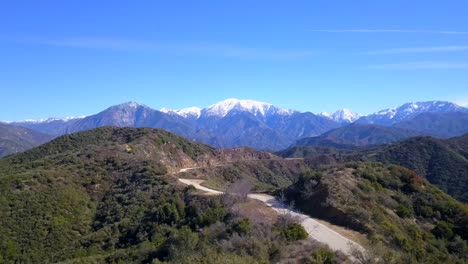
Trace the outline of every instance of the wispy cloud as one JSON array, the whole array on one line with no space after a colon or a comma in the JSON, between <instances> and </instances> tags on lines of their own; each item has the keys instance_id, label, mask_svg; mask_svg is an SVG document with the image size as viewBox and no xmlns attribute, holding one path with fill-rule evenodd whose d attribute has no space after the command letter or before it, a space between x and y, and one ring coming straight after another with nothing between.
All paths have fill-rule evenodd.
<instances>
[{"instance_id":1,"label":"wispy cloud","mask_svg":"<svg viewBox=\"0 0 468 264\"><path fill-rule=\"evenodd\" d=\"M376 55L383 54L394 54L415 53L428 53L447 52L451 52L468 51L468 45L464 46L446 46L430 47L426 47L404 48L398 48L388 49L378 50L366 52L366 54Z\"/></svg>"},{"instance_id":2,"label":"wispy cloud","mask_svg":"<svg viewBox=\"0 0 468 264\"><path fill-rule=\"evenodd\" d=\"M180 55L210 56L267 59L292 59L309 57L317 53L309 50L282 50L253 48L230 45L211 43L194 43L186 44L150 41L133 40L114 38L91 37L75 37L71 38L9 38L9 40L29 44L74 48L111 50L116 51L126 51L149 52L159 53L163 54Z\"/></svg>"},{"instance_id":3,"label":"wispy cloud","mask_svg":"<svg viewBox=\"0 0 468 264\"><path fill-rule=\"evenodd\" d=\"M461 34L462 35L468 34L468 31L460 31L438 30L417 30L397 29L313 29L309 31L315 32L336 33L415 33L436 34L457 35Z\"/></svg>"},{"instance_id":4,"label":"wispy cloud","mask_svg":"<svg viewBox=\"0 0 468 264\"><path fill-rule=\"evenodd\" d=\"M441 62L425 61L420 62L413 62L399 63L385 64L371 65L367 68L381 70L421 70L444 69L468 69L468 63L460 62Z\"/></svg>"}]
</instances>

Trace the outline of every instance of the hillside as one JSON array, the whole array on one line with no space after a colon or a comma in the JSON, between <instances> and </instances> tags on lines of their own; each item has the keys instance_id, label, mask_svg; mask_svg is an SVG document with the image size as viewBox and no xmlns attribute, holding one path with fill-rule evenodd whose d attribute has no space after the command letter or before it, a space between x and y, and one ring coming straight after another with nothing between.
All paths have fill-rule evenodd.
<instances>
[{"instance_id":1,"label":"hillside","mask_svg":"<svg viewBox=\"0 0 468 264\"><path fill-rule=\"evenodd\" d=\"M314 217L325 219L333 223L366 233L372 245L369 249L368 263L373 263L375 257L384 258L383 263L466 263L468 259L468 206L458 202L408 169L392 165L388 166L374 163L349 163L345 166L336 166L306 173L295 183L282 191L278 191L277 195L292 203L300 210Z\"/></svg>"},{"instance_id":2,"label":"hillside","mask_svg":"<svg viewBox=\"0 0 468 264\"><path fill-rule=\"evenodd\" d=\"M2 123L0 121L0 158L13 153L21 152L39 145L44 143L52 139L52 137L48 135L29 129L25 128Z\"/></svg>"},{"instance_id":3,"label":"hillside","mask_svg":"<svg viewBox=\"0 0 468 264\"><path fill-rule=\"evenodd\" d=\"M386 127L377 125L353 123L349 125L329 131L317 137L311 137L302 139L296 142L296 145L305 146L331 147L341 149L350 149L359 146L386 144L408 138L419 134L417 132L410 130L392 127Z\"/></svg>"},{"instance_id":4,"label":"hillside","mask_svg":"<svg viewBox=\"0 0 468 264\"><path fill-rule=\"evenodd\" d=\"M395 124L394 127L418 131L422 135L426 135L435 137L440 138L448 138L462 135L468 132L468 112L451 112L447 113L425 113L421 114L410 120L409 120Z\"/></svg>"},{"instance_id":5,"label":"hillside","mask_svg":"<svg viewBox=\"0 0 468 264\"><path fill-rule=\"evenodd\" d=\"M341 163L351 161L376 161L403 166L415 171L419 175L424 177L429 181L457 199L464 202L468 201L468 134L466 135L445 140L428 137L414 137L391 144L377 146L349 147L345 149L341 149L330 147L325 147L305 146L297 145L276 153L283 158L298 158L315 159L319 158L333 160L337 163Z\"/></svg>"},{"instance_id":6,"label":"hillside","mask_svg":"<svg viewBox=\"0 0 468 264\"><path fill-rule=\"evenodd\" d=\"M36 148L0 160L0 263L159 263L163 261L169 263L262 263L277 262L285 258L306 259L321 245L306 243L294 242L304 236L297 237L288 228L295 227L280 221L271 223L254 221L225 206L221 197L207 197L196 195L192 188L185 188L179 185L174 174L182 168L232 165L238 162L274 162L281 159L276 156L244 148L229 150L216 150L208 146L192 142L162 130L105 127L97 129L63 136ZM290 250L299 253L289 257ZM254 167L239 168L241 172ZM270 168L282 175L280 169ZM282 186L288 183L280 182Z\"/></svg>"},{"instance_id":7,"label":"hillside","mask_svg":"<svg viewBox=\"0 0 468 264\"><path fill-rule=\"evenodd\" d=\"M461 137L454 138L447 140L441 140L428 137L419 137L413 138L391 145L383 147L368 156L370 159L392 164L400 165L411 169L454 197L461 201L468 202L468 161L467 156L468 138L468 134Z\"/></svg>"}]
</instances>

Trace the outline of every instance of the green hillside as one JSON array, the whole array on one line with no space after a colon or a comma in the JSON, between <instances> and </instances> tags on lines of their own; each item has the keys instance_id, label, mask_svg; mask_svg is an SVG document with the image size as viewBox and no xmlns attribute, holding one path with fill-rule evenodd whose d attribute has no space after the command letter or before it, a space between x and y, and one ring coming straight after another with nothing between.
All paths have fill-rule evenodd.
<instances>
[{"instance_id":1,"label":"green hillside","mask_svg":"<svg viewBox=\"0 0 468 264\"><path fill-rule=\"evenodd\" d=\"M409 139L389 146L383 147L376 152L368 156L371 159L387 163L400 165L411 169L427 179L427 180L461 201L468 202L468 157L467 153L468 145L468 134L461 137L454 138L447 140L441 140L428 137L418 137Z\"/></svg>"},{"instance_id":2,"label":"green hillside","mask_svg":"<svg viewBox=\"0 0 468 264\"><path fill-rule=\"evenodd\" d=\"M302 211L315 217L328 220L333 223L351 228L358 231L366 233L371 241L370 253L375 253L382 263L468 263L468 207L464 204L458 202L408 169L392 165L390 166L374 163L350 163L345 166L336 166L304 174L297 182L277 194L293 204ZM369 263L375 263L371 258Z\"/></svg>"},{"instance_id":3,"label":"green hillside","mask_svg":"<svg viewBox=\"0 0 468 264\"><path fill-rule=\"evenodd\" d=\"M80 133L63 136L43 146L0 160L0 263L161 263L261 263L276 262L286 257L292 248L302 253L295 257L309 258L311 253L285 235L288 226L277 224L255 223L231 212L218 197L207 197L195 195L192 188L179 185L172 173L181 168L242 159L255 159L270 158L270 154L247 150L217 151L207 146L195 143L161 130L105 127Z\"/></svg>"}]
</instances>

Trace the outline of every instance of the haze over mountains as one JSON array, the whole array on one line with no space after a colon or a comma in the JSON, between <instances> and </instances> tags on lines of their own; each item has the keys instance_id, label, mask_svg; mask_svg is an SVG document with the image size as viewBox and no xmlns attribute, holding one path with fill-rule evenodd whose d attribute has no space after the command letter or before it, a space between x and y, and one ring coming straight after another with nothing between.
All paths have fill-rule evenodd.
<instances>
[{"instance_id":1,"label":"haze over mountains","mask_svg":"<svg viewBox=\"0 0 468 264\"><path fill-rule=\"evenodd\" d=\"M162 128L186 138L220 148L247 146L262 150L279 150L284 149L296 143L310 145L355 145L359 146L388 143L418 135L426 135L443 138L458 136L468 132L468 109L449 102L438 101L407 103L400 106L376 112L367 116L362 116L347 109L343 109L330 114L326 113L317 114L286 109L267 103L250 100L228 99L205 108L193 107L179 110L163 109L157 110L135 102L130 102L112 106L94 115L79 118L32 120L8 123L12 125L21 126L52 136L57 136L104 126Z\"/></svg>"}]
</instances>

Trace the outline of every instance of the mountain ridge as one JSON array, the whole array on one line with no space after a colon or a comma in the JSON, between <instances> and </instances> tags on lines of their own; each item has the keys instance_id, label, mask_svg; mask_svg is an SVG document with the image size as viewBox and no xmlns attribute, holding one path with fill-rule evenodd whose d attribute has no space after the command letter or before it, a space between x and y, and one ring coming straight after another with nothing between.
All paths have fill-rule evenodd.
<instances>
[{"instance_id":1,"label":"mountain ridge","mask_svg":"<svg viewBox=\"0 0 468 264\"><path fill-rule=\"evenodd\" d=\"M441 126L436 128L431 128L431 122L417 116L421 114L449 114L453 111L459 111L468 113L468 109L449 102L436 101L413 103L407 103L397 107L377 112L368 116L361 116L346 109L339 110L332 114L304 112L282 108L268 103L251 100L242 100L230 98L204 108L192 107L177 110L165 109L157 110L145 105L132 101L112 106L96 114L80 118L62 119L50 119L43 121L11 122L10 124L24 127L55 136L91 129L103 126L132 127L148 127L165 129L184 137L216 147L229 148L247 146L262 150L269 150L276 151L287 148L299 140L310 137L316 137L328 132L352 124L355 119L357 124L366 124L393 127L385 130L396 130L419 131L417 134L412 133L405 137L420 135L428 135L444 137L456 136L466 132L461 117L453 117L449 119L442 119ZM392 140L373 140L373 144L388 143ZM420 132L417 127L424 128ZM378 120L372 120L376 115ZM406 138L402 136L396 139Z\"/></svg>"},{"instance_id":2,"label":"mountain ridge","mask_svg":"<svg viewBox=\"0 0 468 264\"><path fill-rule=\"evenodd\" d=\"M468 108L463 107L451 102L443 101L428 101L424 102L413 102L407 103L391 108L379 111L369 115L360 118L355 122L366 124L375 124L379 125L390 126L403 121L409 120L415 117L419 114L424 113L435 113L458 112L468 112Z\"/></svg>"},{"instance_id":3,"label":"mountain ridge","mask_svg":"<svg viewBox=\"0 0 468 264\"><path fill-rule=\"evenodd\" d=\"M14 153L21 152L44 143L52 139L52 137L48 135L23 127L0 123L0 158Z\"/></svg>"}]
</instances>

